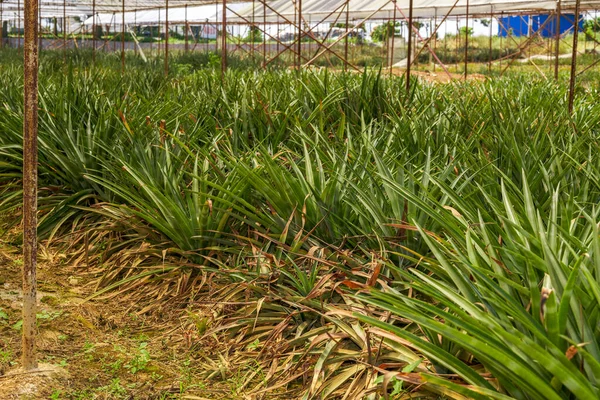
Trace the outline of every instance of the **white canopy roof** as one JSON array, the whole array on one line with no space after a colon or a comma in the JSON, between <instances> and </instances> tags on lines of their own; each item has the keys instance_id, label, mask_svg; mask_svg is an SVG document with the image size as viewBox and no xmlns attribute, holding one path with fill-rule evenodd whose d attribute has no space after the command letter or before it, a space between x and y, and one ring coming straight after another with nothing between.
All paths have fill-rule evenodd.
<instances>
[{"instance_id":1,"label":"white canopy roof","mask_svg":"<svg viewBox=\"0 0 600 400\"><path fill-rule=\"evenodd\" d=\"M417 18L443 16L447 14L455 16L465 16L467 12L467 1L469 5L469 16L478 16L505 13L518 13L522 12L531 13L549 12L557 9L557 0L555 0L413 0L413 15ZM320 21L327 22L345 22L346 6L347 0L302 0L302 13L305 20L311 19L313 23ZM394 3L390 0L349 0L349 15L353 20L372 19L391 19L394 14ZM288 20L293 22L297 13L295 0L275 0L267 3L266 12L266 19L268 23L284 23ZM256 21L263 21L263 5L257 2L254 8L250 5L239 12L240 16L232 19L238 21L251 19L253 14ZM397 8L396 14L398 19L402 18L402 12L408 17L409 7L409 0L396 0ZM600 8L600 0L581 0L581 10ZM563 0L561 7L563 11L573 11L575 7L575 0Z\"/></svg>"},{"instance_id":2,"label":"white canopy roof","mask_svg":"<svg viewBox=\"0 0 600 400\"><path fill-rule=\"evenodd\" d=\"M141 20L146 24L157 23L164 20L164 16L158 13L159 8L165 9L167 0L40 0L41 14L43 18L68 16L92 16L92 9L102 14L102 19L111 18L114 12L118 15L117 21L121 21L120 14L124 6L128 23ZM469 1L469 16L478 16L505 13L529 13L550 12L557 8L558 0L413 0L413 14L417 18L441 17L445 15L462 16L466 15L466 6ZM187 20L191 22L214 21L220 19L222 0L169 0L169 21L184 23L185 19L185 6L188 6ZM305 20L313 23L324 22L345 21L347 0L302 0L302 13ZM392 18L394 14L394 3L390 0L348 0L350 18L355 21L366 19L385 19ZM263 22L263 3L259 0L252 3L248 0L226 0L229 10L227 19L232 23L241 23L254 20L258 23ZM297 0L266 0L266 23L280 23L293 22L296 14ZM0 3L2 19L22 19L25 0L5 0ZM396 0L398 8L396 14L398 19L402 19L402 13L408 16L409 0ZM600 0L581 0L582 10L600 9ZM575 7L575 0L562 0L561 5L563 12L573 11ZM142 14L151 10L150 14Z\"/></svg>"}]
</instances>

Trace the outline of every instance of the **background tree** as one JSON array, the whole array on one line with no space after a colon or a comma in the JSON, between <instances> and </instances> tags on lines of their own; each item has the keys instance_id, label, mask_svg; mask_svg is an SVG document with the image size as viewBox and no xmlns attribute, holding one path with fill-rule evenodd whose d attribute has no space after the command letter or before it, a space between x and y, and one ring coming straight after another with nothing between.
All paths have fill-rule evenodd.
<instances>
[{"instance_id":1,"label":"background tree","mask_svg":"<svg viewBox=\"0 0 600 400\"><path fill-rule=\"evenodd\" d=\"M254 26L251 26L248 32L248 33L243 39L244 42L251 43L262 42L263 40L263 34L258 27Z\"/></svg>"},{"instance_id":2,"label":"background tree","mask_svg":"<svg viewBox=\"0 0 600 400\"><path fill-rule=\"evenodd\" d=\"M401 25L398 21L395 24L391 21L387 22L374 28L371 34L371 39L372 37L373 42L384 42L395 33L397 37L401 36Z\"/></svg>"}]
</instances>

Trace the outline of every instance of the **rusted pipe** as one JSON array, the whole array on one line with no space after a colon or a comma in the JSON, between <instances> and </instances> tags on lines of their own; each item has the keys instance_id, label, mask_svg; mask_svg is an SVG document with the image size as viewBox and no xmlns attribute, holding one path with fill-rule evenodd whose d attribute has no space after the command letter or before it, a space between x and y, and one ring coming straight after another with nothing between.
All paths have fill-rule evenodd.
<instances>
[{"instance_id":1,"label":"rusted pipe","mask_svg":"<svg viewBox=\"0 0 600 400\"><path fill-rule=\"evenodd\" d=\"M226 17L227 9L227 0L222 0L222 55L221 66L222 78L224 79L225 72L227 67L227 31L226 33L227 23Z\"/></svg>"},{"instance_id":2,"label":"rusted pipe","mask_svg":"<svg viewBox=\"0 0 600 400\"><path fill-rule=\"evenodd\" d=\"M168 75L169 67L169 12L169 1L165 0L165 8L166 12L165 23L165 50L164 73L166 77Z\"/></svg>"},{"instance_id":3,"label":"rusted pipe","mask_svg":"<svg viewBox=\"0 0 600 400\"><path fill-rule=\"evenodd\" d=\"M571 66L570 77L568 107L569 113L572 114L574 107L574 101L576 78L577 61L578 47L578 43L580 15L580 5L581 1L577 0L575 8L575 23L573 40L573 44Z\"/></svg>"},{"instance_id":4,"label":"rusted pipe","mask_svg":"<svg viewBox=\"0 0 600 400\"><path fill-rule=\"evenodd\" d=\"M23 284L23 310L22 341L22 366L25 371L37 368L35 341L36 321L36 294L37 290L36 277L37 249L37 145L38 111L38 61L39 57L38 36L38 21L39 13L38 0L26 0L24 13L25 27L24 60L24 113L23 148L23 268L22 272Z\"/></svg>"},{"instance_id":5,"label":"rusted pipe","mask_svg":"<svg viewBox=\"0 0 600 400\"><path fill-rule=\"evenodd\" d=\"M412 53L412 41L413 19L413 0L410 0L409 4L408 33L407 65L406 76L406 93L408 97L410 94L410 81L411 75Z\"/></svg>"}]
</instances>

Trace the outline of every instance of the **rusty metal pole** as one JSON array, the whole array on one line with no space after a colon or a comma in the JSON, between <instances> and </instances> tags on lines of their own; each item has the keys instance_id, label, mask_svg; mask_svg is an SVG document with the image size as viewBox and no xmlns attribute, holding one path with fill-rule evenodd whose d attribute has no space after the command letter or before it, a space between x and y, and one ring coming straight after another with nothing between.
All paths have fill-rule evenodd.
<instances>
[{"instance_id":1,"label":"rusty metal pole","mask_svg":"<svg viewBox=\"0 0 600 400\"><path fill-rule=\"evenodd\" d=\"M345 14L346 20L345 25L346 35L345 39L344 60L345 58L344 67L344 71L347 71L348 65L348 61L349 37L348 33L349 27L349 14L350 0L347 0L346 3L346 16Z\"/></svg>"},{"instance_id":2,"label":"rusty metal pole","mask_svg":"<svg viewBox=\"0 0 600 400\"><path fill-rule=\"evenodd\" d=\"M66 62L66 47L67 43L66 30L66 0L63 0L63 22L62 26L63 34L63 62Z\"/></svg>"},{"instance_id":3,"label":"rusty metal pole","mask_svg":"<svg viewBox=\"0 0 600 400\"><path fill-rule=\"evenodd\" d=\"M412 39L413 17L413 0L410 0L409 3L408 39L407 69L406 74L406 93L408 97L410 94L410 79L411 75L412 53Z\"/></svg>"},{"instance_id":4,"label":"rusty metal pole","mask_svg":"<svg viewBox=\"0 0 600 400\"><path fill-rule=\"evenodd\" d=\"M121 60L122 74L124 74L125 70L125 0L122 0L122 16L121 43Z\"/></svg>"},{"instance_id":5,"label":"rusty metal pole","mask_svg":"<svg viewBox=\"0 0 600 400\"><path fill-rule=\"evenodd\" d=\"M434 9L434 18L435 34L433 41L434 41L434 53L438 54L437 53L437 39L438 15L438 11L437 7L435 8ZM433 64L433 68L434 74L436 71L436 64L434 60ZM433 29L431 34L433 34Z\"/></svg>"},{"instance_id":6,"label":"rusty metal pole","mask_svg":"<svg viewBox=\"0 0 600 400\"><path fill-rule=\"evenodd\" d=\"M556 23L555 27L556 31L555 40L555 56L554 75L556 81L559 77L559 66L560 44L561 35L560 28L561 24L562 2L563 1L559 0L557 6Z\"/></svg>"},{"instance_id":7,"label":"rusty metal pole","mask_svg":"<svg viewBox=\"0 0 600 400\"><path fill-rule=\"evenodd\" d=\"M227 0L222 0L222 47L221 51L222 51L221 67L222 77L224 79L226 68L227 70L227 34L226 30L227 26L227 20L226 16L227 10Z\"/></svg>"},{"instance_id":8,"label":"rusty metal pole","mask_svg":"<svg viewBox=\"0 0 600 400\"><path fill-rule=\"evenodd\" d=\"M297 54L297 58L298 72L300 71L302 62L302 42L303 34L302 11L302 0L297 0L298 2L298 37Z\"/></svg>"},{"instance_id":9,"label":"rusty metal pole","mask_svg":"<svg viewBox=\"0 0 600 400\"><path fill-rule=\"evenodd\" d=\"M185 8L185 53L188 53L189 49L189 26L187 18L187 10L188 6L186 3Z\"/></svg>"},{"instance_id":10,"label":"rusty metal pole","mask_svg":"<svg viewBox=\"0 0 600 400\"><path fill-rule=\"evenodd\" d=\"M23 142L23 287L22 361L22 366L25 371L37 369L35 342L36 320L36 294L37 290L36 277L37 249L37 146L38 112L38 62L39 56L38 41L38 23L39 13L38 0L25 0L25 10L24 14L25 24L24 67L24 119Z\"/></svg>"},{"instance_id":11,"label":"rusty metal pole","mask_svg":"<svg viewBox=\"0 0 600 400\"><path fill-rule=\"evenodd\" d=\"M469 8L470 4L469 0L467 0L466 3L466 16L465 37L465 47L464 58L465 56L464 64L465 68L464 73L464 78L466 82L468 75L468 58L469 36Z\"/></svg>"},{"instance_id":12,"label":"rusty metal pole","mask_svg":"<svg viewBox=\"0 0 600 400\"><path fill-rule=\"evenodd\" d=\"M17 48L20 48L21 46L21 36L20 32L21 22L21 9L20 4L21 6L20 0L18 0L17 3L17 39L18 37L17 44Z\"/></svg>"},{"instance_id":13,"label":"rusty metal pole","mask_svg":"<svg viewBox=\"0 0 600 400\"><path fill-rule=\"evenodd\" d=\"M249 32L250 44L251 42L250 51L252 62L256 61L255 60L254 58L255 48L255 30L256 32L255 17L256 7L255 0L252 0L252 8L251 27Z\"/></svg>"},{"instance_id":14,"label":"rusty metal pole","mask_svg":"<svg viewBox=\"0 0 600 400\"><path fill-rule=\"evenodd\" d=\"M394 5L394 11L393 15L392 32L391 49L390 62L389 66L390 68L390 77L391 77L393 73L394 57L395 39L396 23L397 13L396 0L393 1Z\"/></svg>"},{"instance_id":15,"label":"rusty metal pole","mask_svg":"<svg viewBox=\"0 0 600 400\"><path fill-rule=\"evenodd\" d=\"M93 0L92 5L92 14L93 12L92 21L92 63L94 66L95 62L96 44L97 27L96 26L96 12L95 8L96 4L96 0Z\"/></svg>"},{"instance_id":16,"label":"rusty metal pole","mask_svg":"<svg viewBox=\"0 0 600 400\"><path fill-rule=\"evenodd\" d=\"M580 10L581 0L577 0L575 8L575 22L573 42L573 46L572 55L570 76L569 93L569 101L568 105L569 113L572 114L574 107L574 97L575 91L577 62L578 46L579 27L580 19Z\"/></svg>"},{"instance_id":17,"label":"rusty metal pole","mask_svg":"<svg viewBox=\"0 0 600 400\"><path fill-rule=\"evenodd\" d=\"M490 16L489 31L489 46L488 67L488 74L491 75L492 62L493 54L493 17L494 19L493 10L493 6L491 6Z\"/></svg>"},{"instance_id":18,"label":"rusty metal pole","mask_svg":"<svg viewBox=\"0 0 600 400\"><path fill-rule=\"evenodd\" d=\"M4 38L3 36L4 32L3 10L3 2L0 2L0 49L3 48Z\"/></svg>"},{"instance_id":19,"label":"rusty metal pole","mask_svg":"<svg viewBox=\"0 0 600 400\"><path fill-rule=\"evenodd\" d=\"M41 10L42 9L38 8L38 30L39 50L43 50L43 41L42 43L43 37L42 21L41 14ZM24 19L28 18L27 17L25 11L24 14ZM26 8L26 3L25 5Z\"/></svg>"},{"instance_id":20,"label":"rusty metal pole","mask_svg":"<svg viewBox=\"0 0 600 400\"><path fill-rule=\"evenodd\" d=\"M113 52L116 52L116 40L115 36L117 31L116 30L116 12L113 12L112 22L113 28L113 36L112 40L113 44Z\"/></svg>"},{"instance_id":21,"label":"rusty metal pole","mask_svg":"<svg viewBox=\"0 0 600 400\"><path fill-rule=\"evenodd\" d=\"M165 0L166 9L165 26L165 51L164 72L165 76L169 75L168 74L169 68L169 12L169 1Z\"/></svg>"},{"instance_id":22,"label":"rusty metal pole","mask_svg":"<svg viewBox=\"0 0 600 400\"><path fill-rule=\"evenodd\" d=\"M264 28L263 37L263 68L266 69L266 59L267 59L266 55L267 51L266 48L267 44L266 39L266 13L267 9L266 8L266 4L265 0L263 0L263 30Z\"/></svg>"}]
</instances>

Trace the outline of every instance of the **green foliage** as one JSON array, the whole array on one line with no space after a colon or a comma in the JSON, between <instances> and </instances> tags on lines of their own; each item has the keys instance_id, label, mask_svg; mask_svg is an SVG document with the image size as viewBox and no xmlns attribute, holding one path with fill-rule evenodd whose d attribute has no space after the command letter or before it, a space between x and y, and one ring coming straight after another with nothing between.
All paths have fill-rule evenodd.
<instances>
[{"instance_id":1,"label":"green foliage","mask_svg":"<svg viewBox=\"0 0 600 400\"><path fill-rule=\"evenodd\" d=\"M401 22L395 22L389 21L374 28L371 33L371 37L374 42L384 42L393 36L400 37L401 35Z\"/></svg>"},{"instance_id":2,"label":"green foliage","mask_svg":"<svg viewBox=\"0 0 600 400\"><path fill-rule=\"evenodd\" d=\"M243 42L250 43L258 43L263 41L263 34L259 27L251 26L249 29L248 33L242 40Z\"/></svg>"},{"instance_id":3,"label":"green foliage","mask_svg":"<svg viewBox=\"0 0 600 400\"><path fill-rule=\"evenodd\" d=\"M182 367L182 388L191 383L192 367L200 360L207 376L231 383L236 397L248 386L259 392L277 386L277 382L304 382L300 399L386 395L460 398L579 399L598 398L600 339L597 329L600 317L600 242L598 230L600 108L597 83L579 89L573 116L566 111L567 82L536 81L531 76L433 86L415 83L407 95L403 79L388 79L367 70L363 75L320 72L256 71L244 68L230 69L224 77L208 63L196 63L188 56L175 59L184 71L165 78L160 61L131 66L122 76L117 59L100 57L95 67L81 54L66 68L60 56L43 54L40 81L40 236L57 241L88 229L92 262L105 271L100 283L104 292L129 285L163 284L162 300L202 289L200 282L210 276L210 295L236 307L207 316L189 307L190 327L210 338L221 332L246 355L247 376L236 369L228 376L223 354L203 354ZM5 88L0 94L0 209L16 213L21 202L22 144L21 68L8 55L0 72ZM113 367L137 373L148 369L151 358L145 341ZM102 389L116 398L126 396L127 390L117 379ZM94 344L87 344L81 352L91 355Z\"/></svg>"}]
</instances>

